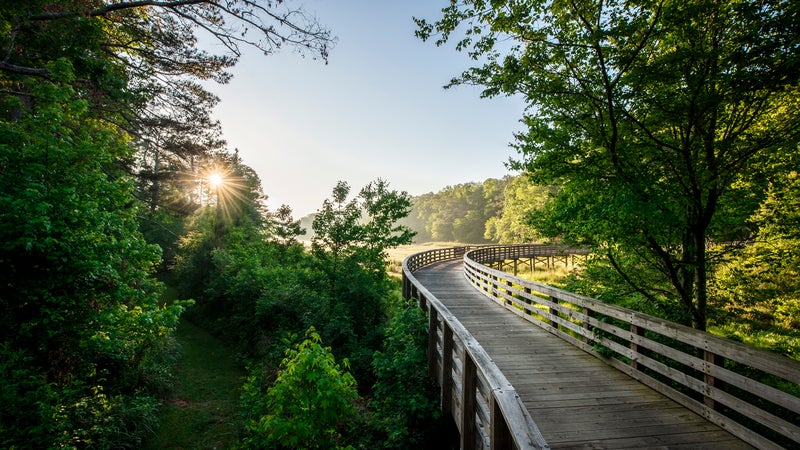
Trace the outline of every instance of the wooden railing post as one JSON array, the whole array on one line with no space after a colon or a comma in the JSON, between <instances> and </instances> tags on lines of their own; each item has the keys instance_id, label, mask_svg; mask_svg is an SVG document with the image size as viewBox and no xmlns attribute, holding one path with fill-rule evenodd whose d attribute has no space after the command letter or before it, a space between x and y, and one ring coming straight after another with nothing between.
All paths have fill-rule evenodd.
<instances>
[{"instance_id":1,"label":"wooden railing post","mask_svg":"<svg viewBox=\"0 0 800 450\"><path fill-rule=\"evenodd\" d=\"M492 450L507 449L513 448L512 441L509 429L501 410L494 391L490 396L490 431L489 429L490 447Z\"/></svg>"},{"instance_id":2,"label":"wooden railing post","mask_svg":"<svg viewBox=\"0 0 800 450\"><path fill-rule=\"evenodd\" d=\"M558 322L553 318L554 319L550 319L550 325L557 330L559 327ZM558 310L550 306L549 310L550 314L554 316L558 317ZM551 296L549 298L552 303L558 304L559 302L558 298Z\"/></svg>"},{"instance_id":3,"label":"wooden railing post","mask_svg":"<svg viewBox=\"0 0 800 450\"><path fill-rule=\"evenodd\" d=\"M532 301L530 298L531 294L532 296L532 292L531 288L526 286L525 288L524 286L524 294L525 292L524 300L527 305L532 305ZM533 314L531 310L526 308L525 313L525 314L529 315Z\"/></svg>"},{"instance_id":4,"label":"wooden railing post","mask_svg":"<svg viewBox=\"0 0 800 450\"><path fill-rule=\"evenodd\" d=\"M632 357L630 361L630 366L635 370L640 370L639 365L638 359L638 355L642 354L640 347L633 339L630 342L630 348L632 352ZM634 324L630 325L631 334L635 336L644 336L646 330Z\"/></svg>"},{"instance_id":5,"label":"wooden railing post","mask_svg":"<svg viewBox=\"0 0 800 450\"><path fill-rule=\"evenodd\" d=\"M441 387L441 408L443 412L452 414L452 404L453 368L453 332L449 325L443 324L442 349L442 376L440 385Z\"/></svg>"},{"instance_id":6,"label":"wooden railing post","mask_svg":"<svg viewBox=\"0 0 800 450\"><path fill-rule=\"evenodd\" d=\"M721 410L721 406L709 395L711 388L722 389L722 381L718 380L710 373L712 366L724 366L724 358L708 350L704 350L703 353L705 363L704 370L704 383L706 387L706 391L703 397L704 403L707 407L717 411Z\"/></svg>"},{"instance_id":7,"label":"wooden railing post","mask_svg":"<svg viewBox=\"0 0 800 450\"><path fill-rule=\"evenodd\" d=\"M583 329L587 331L583 338L583 343L587 344L591 341L588 331L590 331L591 327L590 323L588 319L591 318L592 311L589 308L585 307L581 309L585 318L582 325Z\"/></svg>"},{"instance_id":8,"label":"wooden railing post","mask_svg":"<svg viewBox=\"0 0 800 450\"><path fill-rule=\"evenodd\" d=\"M461 443L460 448L463 450L474 450L476 447L476 412L477 404L476 399L477 377L477 373L475 364L468 352L466 343L464 343L464 349L462 355L462 410Z\"/></svg>"},{"instance_id":9,"label":"wooden railing post","mask_svg":"<svg viewBox=\"0 0 800 450\"><path fill-rule=\"evenodd\" d=\"M429 376L434 377L436 376L436 370L438 361L437 348L438 313L436 308L429 308L428 344L427 352L428 360L428 370Z\"/></svg>"}]
</instances>

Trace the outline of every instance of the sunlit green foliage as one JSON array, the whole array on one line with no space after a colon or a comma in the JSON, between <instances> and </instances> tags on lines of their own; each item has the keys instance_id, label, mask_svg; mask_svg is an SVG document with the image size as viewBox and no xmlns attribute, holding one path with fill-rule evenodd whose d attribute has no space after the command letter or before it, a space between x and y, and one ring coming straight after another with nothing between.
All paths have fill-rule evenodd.
<instances>
[{"instance_id":1,"label":"sunlit green foliage","mask_svg":"<svg viewBox=\"0 0 800 450\"><path fill-rule=\"evenodd\" d=\"M317 287L324 299L317 312L318 330L331 346L351 361L355 375L362 383L371 377L370 364L373 352L380 345L381 329L387 317L387 298L392 286L387 270L388 256L387 249L409 243L414 234L406 227L396 223L407 215L411 206L410 196L405 192L392 191L384 180L377 180L361 189L357 196L349 199L350 187L344 182L339 182L333 190L331 198L324 201L313 222L315 235L312 241L312 252L322 276Z\"/></svg>"},{"instance_id":2,"label":"sunlit green foliage","mask_svg":"<svg viewBox=\"0 0 800 450\"><path fill-rule=\"evenodd\" d=\"M713 304L719 317L713 321L719 324L736 323L736 328L727 327L725 333L746 340L751 336L763 336L778 333L795 335L793 348L785 348L787 344L759 338L760 342L767 343L768 347L800 357L800 300L800 190L800 177L797 172L791 172L786 178L773 184L767 193L767 197L753 217L751 222L758 226L758 231L753 242L745 247L733 258L721 265L713 281L712 288Z\"/></svg>"},{"instance_id":3,"label":"sunlit green foliage","mask_svg":"<svg viewBox=\"0 0 800 450\"><path fill-rule=\"evenodd\" d=\"M508 177L503 179L488 179L481 183L475 182L449 186L435 193L427 193L414 198L414 206L410 216L406 223L419 234L417 238L417 242L436 241L451 241L476 244L488 242L484 236L487 221L500 215L502 211L504 188L512 178Z\"/></svg>"},{"instance_id":4,"label":"sunlit green foliage","mask_svg":"<svg viewBox=\"0 0 800 450\"><path fill-rule=\"evenodd\" d=\"M345 448L342 432L357 415L356 402L358 398L355 379L347 371L347 361L343 360L341 364L337 363L330 349L323 346L321 338L312 328L307 331L305 340L286 351L286 356L280 366L277 378L272 386L265 392L261 391L259 380L251 374L245 384L243 398L251 418L245 425L246 436L241 447L249 449L268 449L293 448L322 449Z\"/></svg>"},{"instance_id":5,"label":"sunlit green foliage","mask_svg":"<svg viewBox=\"0 0 800 450\"><path fill-rule=\"evenodd\" d=\"M493 242L504 244L525 243L536 242L538 235L531 223L532 217L542 206L549 197L551 189L535 185L525 174L513 178L503 189L503 202L500 215L489 218L486 223L484 237Z\"/></svg>"}]
</instances>

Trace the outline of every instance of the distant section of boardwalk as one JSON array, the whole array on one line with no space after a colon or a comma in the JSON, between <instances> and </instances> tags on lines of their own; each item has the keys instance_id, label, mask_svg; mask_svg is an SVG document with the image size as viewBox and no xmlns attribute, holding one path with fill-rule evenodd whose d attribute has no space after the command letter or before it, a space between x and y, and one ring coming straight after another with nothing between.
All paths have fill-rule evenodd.
<instances>
[{"instance_id":1,"label":"distant section of boardwalk","mask_svg":"<svg viewBox=\"0 0 800 450\"><path fill-rule=\"evenodd\" d=\"M455 260L436 263L414 272L415 277L456 316L481 345L513 386L551 448L620 449L626 448L667 449L746 449L753 448L717 426L590 355L493 303L471 286L464 276L462 261Z\"/></svg>"}]
</instances>

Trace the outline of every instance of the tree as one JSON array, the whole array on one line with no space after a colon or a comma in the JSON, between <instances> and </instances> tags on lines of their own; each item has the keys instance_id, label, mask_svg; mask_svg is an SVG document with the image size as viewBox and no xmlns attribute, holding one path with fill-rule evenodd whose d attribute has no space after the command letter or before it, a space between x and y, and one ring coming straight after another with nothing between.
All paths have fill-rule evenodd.
<instances>
[{"instance_id":1,"label":"tree","mask_svg":"<svg viewBox=\"0 0 800 450\"><path fill-rule=\"evenodd\" d=\"M243 448L263 448L267 449L288 448L323 449L342 448L342 429L358 415L355 403L358 399L354 378L347 371L347 360L338 365L329 347L323 347L321 337L312 328L307 331L305 340L293 348L287 350L276 380L265 395L259 392L257 379L251 376L245 384L243 398L249 402L248 409L255 417L245 424L247 437L243 440Z\"/></svg>"},{"instance_id":2,"label":"tree","mask_svg":"<svg viewBox=\"0 0 800 450\"><path fill-rule=\"evenodd\" d=\"M271 217L272 226L275 235L275 239L280 243L284 245L298 244L297 238L305 234L306 230L301 225L301 221L293 219L291 207L285 204L280 206L276 212Z\"/></svg>"},{"instance_id":3,"label":"tree","mask_svg":"<svg viewBox=\"0 0 800 450\"><path fill-rule=\"evenodd\" d=\"M448 186L438 192L425 194L414 199L414 214L424 225L424 231L431 239L467 243L478 243L485 242L484 231L486 222L493 217L498 217L501 213L503 198L504 187L511 178L507 177L503 179L488 179L481 183L477 182L466 183L453 186Z\"/></svg>"},{"instance_id":4,"label":"tree","mask_svg":"<svg viewBox=\"0 0 800 450\"><path fill-rule=\"evenodd\" d=\"M337 275L342 263L356 267L380 280L386 276L387 249L410 243L414 235L407 227L395 224L407 215L411 206L411 199L407 193L390 190L387 181L379 179L364 187L355 198L348 200L350 186L344 181L339 181L333 190L331 199L326 199L321 209L316 213L312 227L315 233L312 243L312 250L320 259L330 261L326 269L330 276L332 292L343 286L337 284Z\"/></svg>"},{"instance_id":5,"label":"tree","mask_svg":"<svg viewBox=\"0 0 800 450\"><path fill-rule=\"evenodd\" d=\"M109 2L60 0L55 1L34 0L22 2L6 2L0 9L0 48L3 56L0 62L0 85L5 93L21 97L23 109L31 100L25 84L32 78L48 79L53 76L47 64L62 58L72 61L75 74L73 88L82 93L94 115L132 136L139 153L120 162L130 171L138 175L140 195L153 211L164 206L186 215L186 203L175 192L188 190L186 184L175 190L169 184L181 184L197 160L223 148L219 125L210 115L219 100L198 82L208 80L224 83L231 79L226 70L234 65L241 53L241 46L254 46L268 55L287 45L310 57L326 59L335 39L313 16L282 1L236 0L145 0ZM221 55L209 54L199 42L219 42L227 53Z\"/></svg>"},{"instance_id":6,"label":"tree","mask_svg":"<svg viewBox=\"0 0 800 450\"><path fill-rule=\"evenodd\" d=\"M731 322L748 327L750 331L782 328L796 332L800 330L800 225L800 175L794 170L783 180L772 184L768 190L766 198L753 217L753 223L757 225L758 231L752 244L744 248L739 254L722 264L713 282L716 297L729 300L719 306L728 316L735 317Z\"/></svg>"},{"instance_id":7,"label":"tree","mask_svg":"<svg viewBox=\"0 0 800 450\"><path fill-rule=\"evenodd\" d=\"M685 312L686 322L701 330L706 326L708 274L713 255L706 251L709 243L739 238L741 230L730 226L743 223L754 205L737 203L736 183L749 177L755 158L768 152L796 152L800 111L797 107L800 15L796 1L770 0L755 3L735 0L711 1L628 0L549 2L541 0L452 2L435 23L417 19L419 36L426 40L438 33L437 44L446 43L457 30L466 30L456 46L483 64L468 70L450 83L484 85L483 95L521 95L527 100L526 131L517 135L515 146L522 157L511 165L529 171L536 182L560 187L550 207L551 234L560 233L576 244L593 245L637 291L656 302L662 296L675 299ZM668 282L668 291L653 289L630 276L647 267Z\"/></svg>"},{"instance_id":8,"label":"tree","mask_svg":"<svg viewBox=\"0 0 800 450\"><path fill-rule=\"evenodd\" d=\"M196 306L189 313L200 323L212 332L223 331L231 325L227 320L235 313L241 316L253 316L255 298L243 299L229 295L232 273L243 266L231 267L230 260L238 257L238 251L251 251L253 261L260 258L258 247L262 247L267 236L267 222L266 197L261 190L259 178L253 170L242 162L238 154L218 153L213 160L205 161L199 172L203 174L195 193L205 205L185 223L186 233L178 239L175 259L170 262L174 285L184 295L196 299ZM246 327L241 327L237 331L242 333Z\"/></svg>"},{"instance_id":9,"label":"tree","mask_svg":"<svg viewBox=\"0 0 800 450\"><path fill-rule=\"evenodd\" d=\"M348 200L350 188L346 182L339 182L333 190L331 198L325 200L321 209L317 211L312 225L315 235L312 239L312 254L322 275L319 281L319 291L326 299L318 313L320 333L339 355L346 355L353 365L353 372L361 383L371 376L370 365L373 351L377 348L382 337L381 328L387 316L387 299L392 287L387 271L388 261L387 249L412 242L413 232L396 222L408 214L411 203L408 193L390 190L388 182L378 179L361 189L358 195Z\"/></svg>"},{"instance_id":10,"label":"tree","mask_svg":"<svg viewBox=\"0 0 800 450\"><path fill-rule=\"evenodd\" d=\"M490 217L485 226L485 238L495 242L507 244L533 242L537 239L537 234L532 225L532 217L548 198L549 188L539 186L532 183L527 175L521 175L512 179L505 187L503 193L503 204L500 209L503 213L498 217Z\"/></svg>"},{"instance_id":11,"label":"tree","mask_svg":"<svg viewBox=\"0 0 800 450\"><path fill-rule=\"evenodd\" d=\"M148 372L145 364L176 324L182 310L181 302L168 307L160 302L161 285L150 276L161 255L158 247L146 243L138 231L136 205L132 200L133 182L114 162L130 155L132 149L115 128L91 116L86 100L72 88L72 64L63 59L48 65L49 79L31 80L26 86L35 101L11 120L0 120L0 169L5 179L0 185L0 342L0 380L4 412L0 417L0 441L3 447L27 446L46 448L77 445L81 442L94 442L101 447L135 445L141 434L134 431L126 436L117 432L144 418L130 404L140 402L155 404L146 395ZM0 98L3 111L19 108L19 98L4 96Z\"/></svg>"},{"instance_id":12,"label":"tree","mask_svg":"<svg viewBox=\"0 0 800 450\"><path fill-rule=\"evenodd\" d=\"M374 399L370 406L375 410L379 426L386 436L381 443L381 448L421 448L426 434L434 429L440 416L438 392L435 382L427 373L427 314L413 301L402 300L395 307L394 313L389 321L382 349L374 353L373 366L377 380L374 386Z\"/></svg>"}]
</instances>

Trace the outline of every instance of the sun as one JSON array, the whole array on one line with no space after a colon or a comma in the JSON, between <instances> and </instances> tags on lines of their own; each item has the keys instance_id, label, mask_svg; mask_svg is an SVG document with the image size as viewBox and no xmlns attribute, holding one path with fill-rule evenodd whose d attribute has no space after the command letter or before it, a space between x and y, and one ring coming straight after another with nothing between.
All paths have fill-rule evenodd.
<instances>
[{"instance_id":1,"label":"sun","mask_svg":"<svg viewBox=\"0 0 800 450\"><path fill-rule=\"evenodd\" d=\"M221 173L217 172L213 172L208 175L208 181L209 185L212 189L216 189L221 186L225 183L225 178Z\"/></svg>"}]
</instances>

